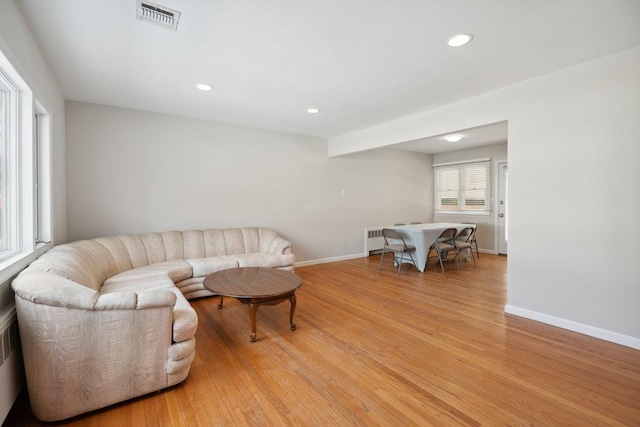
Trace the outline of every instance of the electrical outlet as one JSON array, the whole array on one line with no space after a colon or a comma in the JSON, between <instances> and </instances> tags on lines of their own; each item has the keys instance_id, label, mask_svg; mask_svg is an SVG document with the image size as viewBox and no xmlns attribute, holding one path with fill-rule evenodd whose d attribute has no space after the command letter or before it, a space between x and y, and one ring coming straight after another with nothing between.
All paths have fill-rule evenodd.
<instances>
[{"instance_id":1,"label":"electrical outlet","mask_svg":"<svg viewBox=\"0 0 640 427\"><path fill-rule=\"evenodd\" d=\"M347 239L342 239L342 246L347 246Z\"/></svg>"}]
</instances>

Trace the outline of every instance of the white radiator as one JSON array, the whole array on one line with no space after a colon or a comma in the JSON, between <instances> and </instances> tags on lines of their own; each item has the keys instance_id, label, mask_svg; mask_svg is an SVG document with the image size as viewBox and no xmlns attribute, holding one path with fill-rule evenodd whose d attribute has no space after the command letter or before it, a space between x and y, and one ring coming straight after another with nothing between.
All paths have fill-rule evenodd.
<instances>
[{"instance_id":1,"label":"white radiator","mask_svg":"<svg viewBox=\"0 0 640 427\"><path fill-rule=\"evenodd\" d=\"M0 424L2 424L11 408L23 385L24 377L17 322L15 311L13 308L4 313L0 312L0 391Z\"/></svg>"},{"instance_id":2,"label":"white radiator","mask_svg":"<svg viewBox=\"0 0 640 427\"><path fill-rule=\"evenodd\" d=\"M368 228L364 230L364 237L365 245L364 252L368 257L373 252L383 251L382 250L384 246L384 239L382 236L382 229L385 227L378 227L376 228Z\"/></svg>"},{"instance_id":3,"label":"white radiator","mask_svg":"<svg viewBox=\"0 0 640 427\"><path fill-rule=\"evenodd\" d=\"M18 347L18 328L15 313L11 313L0 323L0 367Z\"/></svg>"}]
</instances>

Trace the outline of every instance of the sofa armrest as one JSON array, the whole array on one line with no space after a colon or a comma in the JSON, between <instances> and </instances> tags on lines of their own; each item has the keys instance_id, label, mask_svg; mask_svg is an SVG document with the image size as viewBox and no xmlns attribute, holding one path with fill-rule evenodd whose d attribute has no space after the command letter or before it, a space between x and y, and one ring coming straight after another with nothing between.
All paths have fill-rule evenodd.
<instances>
[{"instance_id":1,"label":"sofa armrest","mask_svg":"<svg viewBox=\"0 0 640 427\"><path fill-rule=\"evenodd\" d=\"M52 274L41 272L33 273L21 274L11 283L17 297L33 303L59 307L92 310L100 296L99 292L78 284L66 278Z\"/></svg>"},{"instance_id":2,"label":"sofa armrest","mask_svg":"<svg viewBox=\"0 0 640 427\"><path fill-rule=\"evenodd\" d=\"M46 273L31 273L18 276L13 282L12 286L18 297L31 302L56 307L60 307L94 311L99 310L133 310L164 307L173 307L176 302L176 295L170 291L163 291L138 293L130 291L126 292L116 292L103 294L60 276Z\"/></svg>"},{"instance_id":3,"label":"sofa armrest","mask_svg":"<svg viewBox=\"0 0 640 427\"><path fill-rule=\"evenodd\" d=\"M292 253L292 248L293 244L291 242L284 239L278 236L276 236L269 245L268 253L277 255L288 254Z\"/></svg>"}]
</instances>

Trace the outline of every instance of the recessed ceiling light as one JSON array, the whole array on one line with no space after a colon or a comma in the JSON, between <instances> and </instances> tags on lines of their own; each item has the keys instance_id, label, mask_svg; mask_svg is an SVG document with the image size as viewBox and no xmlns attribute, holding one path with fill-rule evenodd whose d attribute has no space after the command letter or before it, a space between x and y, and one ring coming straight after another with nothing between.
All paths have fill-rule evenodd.
<instances>
[{"instance_id":1,"label":"recessed ceiling light","mask_svg":"<svg viewBox=\"0 0 640 427\"><path fill-rule=\"evenodd\" d=\"M447 44L451 47L459 47L463 46L467 44L472 40L473 36L470 34L457 34L447 39Z\"/></svg>"},{"instance_id":2,"label":"recessed ceiling light","mask_svg":"<svg viewBox=\"0 0 640 427\"><path fill-rule=\"evenodd\" d=\"M462 135L456 134L451 134L453 135L449 135L445 136L445 139L449 142L457 142L461 140L462 139Z\"/></svg>"},{"instance_id":3,"label":"recessed ceiling light","mask_svg":"<svg viewBox=\"0 0 640 427\"><path fill-rule=\"evenodd\" d=\"M309 108L308 107L307 112L311 114L316 114L320 112L321 111L317 108Z\"/></svg>"},{"instance_id":4,"label":"recessed ceiling light","mask_svg":"<svg viewBox=\"0 0 640 427\"><path fill-rule=\"evenodd\" d=\"M196 84L196 88L203 91L210 91L214 88L212 86L207 84L199 83L200 84Z\"/></svg>"}]
</instances>

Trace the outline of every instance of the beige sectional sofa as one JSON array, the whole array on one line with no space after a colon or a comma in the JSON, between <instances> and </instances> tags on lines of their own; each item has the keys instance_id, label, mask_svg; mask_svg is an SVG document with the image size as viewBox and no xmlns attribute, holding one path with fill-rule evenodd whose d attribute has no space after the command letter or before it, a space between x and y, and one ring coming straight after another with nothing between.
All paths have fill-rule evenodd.
<instances>
[{"instance_id":1,"label":"beige sectional sofa","mask_svg":"<svg viewBox=\"0 0 640 427\"><path fill-rule=\"evenodd\" d=\"M175 231L97 238L54 247L21 272L12 283L16 296L16 306L31 406L36 417L44 421L56 421L175 385L187 377L195 352L195 333L199 319L187 299L213 295L201 285L206 275L225 269L241 267L269 267L292 270L295 258L291 251L292 245L269 228L245 228Z\"/></svg>"}]
</instances>

